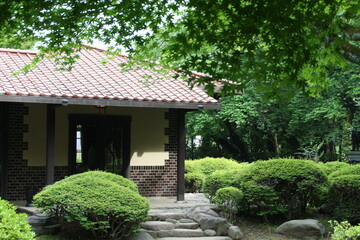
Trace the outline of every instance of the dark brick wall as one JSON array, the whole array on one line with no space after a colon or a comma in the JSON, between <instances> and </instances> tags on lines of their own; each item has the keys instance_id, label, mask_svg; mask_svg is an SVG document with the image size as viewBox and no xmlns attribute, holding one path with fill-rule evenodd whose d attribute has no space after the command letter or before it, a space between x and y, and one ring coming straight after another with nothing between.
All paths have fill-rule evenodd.
<instances>
[{"instance_id":1,"label":"dark brick wall","mask_svg":"<svg viewBox=\"0 0 360 240\"><path fill-rule=\"evenodd\" d=\"M28 125L24 124L24 116L28 114L29 109L24 104L16 103L11 103L9 106L9 111L8 146L7 181L7 186L6 199L11 200L25 200L25 188L31 186L40 189L45 186L46 173L45 166L28 166L27 160L23 158L23 150L28 150L28 143L23 141L24 133L28 133ZM67 175L67 166L55 166L55 179L59 180Z\"/></svg>"},{"instance_id":2,"label":"dark brick wall","mask_svg":"<svg viewBox=\"0 0 360 240\"><path fill-rule=\"evenodd\" d=\"M164 150L169 152L169 159L165 159L165 166L131 166L130 179L132 180L138 185L140 193L145 196L176 196L177 192L177 110L170 109L169 111L165 113L165 119L169 120L169 127L164 130L166 135L169 137L169 142L164 146Z\"/></svg>"}]
</instances>

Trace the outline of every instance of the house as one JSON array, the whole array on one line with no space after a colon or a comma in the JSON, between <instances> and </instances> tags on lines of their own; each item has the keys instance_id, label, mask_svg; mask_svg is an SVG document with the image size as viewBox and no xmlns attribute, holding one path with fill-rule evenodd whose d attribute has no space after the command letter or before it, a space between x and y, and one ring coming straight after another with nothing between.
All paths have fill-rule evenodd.
<instances>
[{"instance_id":1,"label":"house","mask_svg":"<svg viewBox=\"0 0 360 240\"><path fill-rule=\"evenodd\" d=\"M25 189L29 187L41 188L72 174L88 170L97 169L118 173L133 180L138 186L141 193L146 196L177 196L177 200L184 200L184 181L185 123L184 116L186 112L201 109L219 109L220 105L199 88L190 89L184 81L144 69L138 69L122 72L118 64L128 61L126 57L120 55L103 65L102 60L105 56L105 51L95 48L80 51L80 58L71 71L57 71L53 60L46 60L28 73L12 74L33 60L37 52L21 50L0 49L0 151L1 197L10 200L25 200Z\"/></svg>"}]
</instances>

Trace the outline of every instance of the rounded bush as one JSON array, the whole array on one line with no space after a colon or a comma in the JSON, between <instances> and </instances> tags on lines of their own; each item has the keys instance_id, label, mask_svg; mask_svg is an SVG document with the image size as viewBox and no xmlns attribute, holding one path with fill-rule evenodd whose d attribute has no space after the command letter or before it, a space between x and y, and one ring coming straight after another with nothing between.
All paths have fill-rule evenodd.
<instances>
[{"instance_id":1,"label":"rounded bush","mask_svg":"<svg viewBox=\"0 0 360 240\"><path fill-rule=\"evenodd\" d=\"M147 213L149 209L149 203L147 199L141 196L129 187L122 186L112 178L108 179L104 177L105 175L100 173L101 177L97 177L90 172L77 174L77 176L69 177L46 187L39 193L34 196L34 202L35 206L50 214L55 215L61 221L65 221L78 223L84 228L91 231L96 239L120 239L137 231L139 228L140 223L147 220Z\"/></svg>"},{"instance_id":2,"label":"rounded bush","mask_svg":"<svg viewBox=\"0 0 360 240\"><path fill-rule=\"evenodd\" d=\"M206 176L211 174L213 172L221 169L224 170L231 170L239 167L239 163L233 160L224 158L214 158L206 157L206 158L194 160L186 160L185 164L185 168L187 173L194 172L198 172L202 173Z\"/></svg>"},{"instance_id":3,"label":"rounded bush","mask_svg":"<svg viewBox=\"0 0 360 240\"><path fill-rule=\"evenodd\" d=\"M242 191L237 188L233 187L226 187L218 190L217 190L213 200L214 200L215 205L216 204L220 207L222 215L230 221L232 221L236 220L236 216L238 212L238 207L243 198L243 194Z\"/></svg>"},{"instance_id":4,"label":"rounded bush","mask_svg":"<svg viewBox=\"0 0 360 240\"><path fill-rule=\"evenodd\" d=\"M185 184L186 192L194 193L196 192L200 192L205 178L205 175L201 173L195 172L185 173Z\"/></svg>"},{"instance_id":5,"label":"rounded bush","mask_svg":"<svg viewBox=\"0 0 360 240\"><path fill-rule=\"evenodd\" d=\"M329 192L329 203L334 209L334 215L336 219L343 220L347 220L351 222L360 222L360 175L342 175L344 176L339 176L332 179Z\"/></svg>"},{"instance_id":6,"label":"rounded bush","mask_svg":"<svg viewBox=\"0 0 360 240\"><path fill-rule=\"evenodd\" d=\"M340 170L335 171L329 175L329 179L330 181L335 178L339 176L348 175L360 175L360 164L353 165L349 164L348 166L338 169Z\"/></svg>"},{"instance_id":7,"label":"rounded bush","mask_svg":"<svg viewBox=\"0 0 360 240\"><path fill-rule=\"evenodd\" d=\"M325 172L313 162L308 160L286 159L272 159L274 160L260 161L255 162L239 173L238 185L244 194L244 199L247 204L247 208L242 210L247 210L258 215L265 216L275 214L284 213L289 220L293 215L305 213L307 204L315 206L321 204L321 201L327 189L327 178Z\"/></svg>"},{"instance_id":8,"label":"rounded bush","mask_svg":"<svg viewBox=\"0 0 360 240\"><path fill-rule=\"evenodd\" d=\"M27 214L16 214L16 208L5 200L0 199L0 239L5 240L15 240L19 239L24 240L34 240L35 234L31 230L31 228L27 221Z\"/></svg>"},{"instance_id":9,"label":"rounded bush","mask_svg":"<svg viewBox=\"0 0 360 240\"><path fill-rule=\"evenodd\" d=\"M348 167L349 165L350 164L343 162L333 161L331 162L327 162L324 164L323 165L324 169L323 167L324 172L328 175L344 167Z\"/></svg>"},{"instance_id":10,"label":"rounded bush","mask_svg":"<svg viewBox=\"0 0 360 240\"><path fill-rule=\"evenodd\" d=\"M356 240L360 239L360 225L356 226L353 226L346 221L339 223L336 221L332 221L331 223L334 229L334 233L331 235L331 239L334 240Z\"/></svg>"},{"instance_id":11,"label":"rounded bush","mask_svg":"<svg viewBox=\"0 0 360 240\"><path fill-rule=\"evenodd\" d=\"M120 185L128 188L136 192L138 192L138 188L136 184L130 180L120 175L108 172L97 170L93 170L95 171L90 171L79 174L76 174L69 176L62 180L64 182L70 181L74 181L75 179L92 178L99 178L111 181Z\"/></svg>"},{"instance_id":12,"label":"rounded bush","mask_svg":"<svg viewBox=\"0 0 360 240\"><path fill-rule=\"evenodd\" d=\"M239 165L236 169L230 170L218 170L212 173L206 177L204 183L203 182L202 192L204 193L212 200L213 196L214 196L218 189L226 187L235 186L236 186L236 181L238 173L244 169L247 165L239 164Z\"/></svg>"}]
</instances>

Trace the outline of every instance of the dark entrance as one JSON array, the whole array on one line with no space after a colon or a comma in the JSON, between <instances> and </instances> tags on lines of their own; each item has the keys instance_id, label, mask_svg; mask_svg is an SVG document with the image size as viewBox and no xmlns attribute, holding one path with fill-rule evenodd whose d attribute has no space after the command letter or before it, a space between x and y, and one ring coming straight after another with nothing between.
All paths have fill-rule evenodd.
<instances>
[{"instance_id":1,"label":"dark entrance","mask_svg":"<svg viewBox=\"0 0 360 240\"><path fill-rule=\"evenodd\" d=\"M69 163L71 174L77 173L89 170L102 170L119 174L128 177L128 172L130 160L130 117L117 116L89 115L69 115L70 124L69 128L70 144L69 148L70 150Z\"/></svg>"}]
</instances>

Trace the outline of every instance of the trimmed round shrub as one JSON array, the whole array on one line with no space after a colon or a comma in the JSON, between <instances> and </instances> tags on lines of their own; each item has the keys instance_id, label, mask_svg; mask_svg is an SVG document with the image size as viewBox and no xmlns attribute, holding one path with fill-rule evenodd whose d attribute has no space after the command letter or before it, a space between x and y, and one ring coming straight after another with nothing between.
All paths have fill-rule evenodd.
<instances>
[{"instance_id":1,"label":"trimmed round shrub","mask_svg":"<svg viewBox=\"0 0 360 240\"><path fill-rule=\"evenodd\" d=\"M31 230L31 228L27 221L27 214L16 214L16 208L5 200L0 199L0 239L5 240L15 240L19 239L24 240L34 240L35 234Z\"/></svg>"},{"instance_id":2,"label":"trimmed round shrub","mask_svg":"<svg viewBox=\"0 0 360 240\"><path fill-rule=\"evenodd\" d=\"M360 175L360 164L352 165L350 164L346 167L340 168L340 169L334 172L329 175L329 179L330 181L335 178L339 176L348 175Z\"/></svg>"},{"instance_id":3,"label":"trimmed round shrub","mask_svg":"<svg viewBox=\"0 0 360 240\"><path fill-rule=\"evenodd\" d=\"M351 224L346 221L339 223L336 221L330 222L334 229L334 233L331 235L331 239L334 240L356 240L360 239L360 225L356 226L352 226Z\"/></svg>"},{"instance_id":4,"label":"trimmed round shrub","mask_svg":"<svg viewBox=\"0 0 360 240\"><path fill-rule=\"evenodd\" d=\"M215 205L216 203L220 208L222 216L229 220L229 221L233 221L236 220L236 216L238 212L238 207L243 198L243 194L242 191L237 188L233 187L226 187L218 190L217 190L213 200L214 200Z\"/></svg>"},{"instance_id":5,"label":"trimmed round shrub","mask_svg":"<svg viewBox=\"0 0 360 240\"><path fill-rule=\"evenodd\" d=\"M239 163L233 160L224 158L214 158L206 157L206 158L194 160L186 160L185 165L186 173L194 172L198 172L202 173L206 176L211 174L213 172L221 169L222 170L231 170L239 167Z\"/></svg>"},{"instance_id":6,"label":"trimmed round shrub","mask_svg":"<svg viewBox=\"0 0 360 240\"><path fill-rule=\"evenodd\" d=\"M194 193L196 192L200 192L205 178L205 175L201 173L195 172L185 173L185 184L186 192Z\"/></svg>"},{"instance_id":7,"label":"trimmed round shrub","mask_svg":"<svg viewBox=\"0 0 360 240\"><path fill-rule=\"evenodd\" d=\"M206 177L202 188L202 191L211 201L218 189L226 187L235 186L236 186L236 182L237 176L248 164L239 164L239 165L236 169L230 170L218 170L212 173Z\"/></svg>"},{"instance_id":8,"label":"trimmed round shrub","mask_svg":"<svg viewBox=\"0 0 360 240\"><path fill-rule=\"evenodd\" d=\"M323 169L327 175L331 174L331 173L336 171L342 168L350 166L349 165L349 164L345 162L333 161L331 162L327 162L323 165L324 167Z\"/></svg>"},{"instance_id":9,"label":"trimmed round shrub","mask_svg":"<svg viewBox=\"0 0 360 240\"><path fill-rule=\"evenodd\" d=\"M64 182L70 181L74 181L76 179L82 179L87 177L92 178L99 178L111 181L120 185L128 188L136 192L138 192L138 188L136 184L130 180L120 175L108 172L97 170L93 170L95 171L90 171L79 174L76 174L69 176L62 180Z\"/></svg>"},{"instance_id":10,"label":"trimmed round shrub","mask_svg":"<svg viewBox=\"0 0 360 240\"><path fill-rule=\"evenodd\" d=\"M80 224L85 229L91 231L96 239L120 239L133 233L139 229L140 223L147 220L147 215L149 208L149 204L148 200L140 195L130 187L132 184L127 187L123 186L114 180L112 174L109 181L104 174L100 173L101 177L96 177L97 171L94 175L90 172L83 173L72 176L60 181L46 187L39 193L34 196L34 202L35 206L50 214L55 215L61 222L66 221ZM121 183L126 185L125 180Z\"/></svg>"},{"instance_id":11,"label":"trimmed round shrub","mask_svg":"<svg viewBox=\"0 0 360 240\"><path fill-rule=\"evenodd\" d=\"M249 211L254 214L267 217L269 215L283 213L289 219L296 215L300 215L306 212L306 206L309 204L316 206L321 204L327 189L327 176L317 164L309 160L289 159L274 159L272 160L254 162L250 166L239 173L238 184L244 195L244 199L246 206L245 210Z\"/></svg>"},{"instance_id":12,"label":"trimmed round shrub","mask_svg":"<svg viewBox=\"0 0 360 240\"><path fill-rule=\"evenodd\" d=\"M336 219L343 220L347 220L351 222L360 222L360 175L342 175L344 176L339 176L332 179L329 191L329 203L334 209L334 215Z\"/></svg>"}]
</instances>

